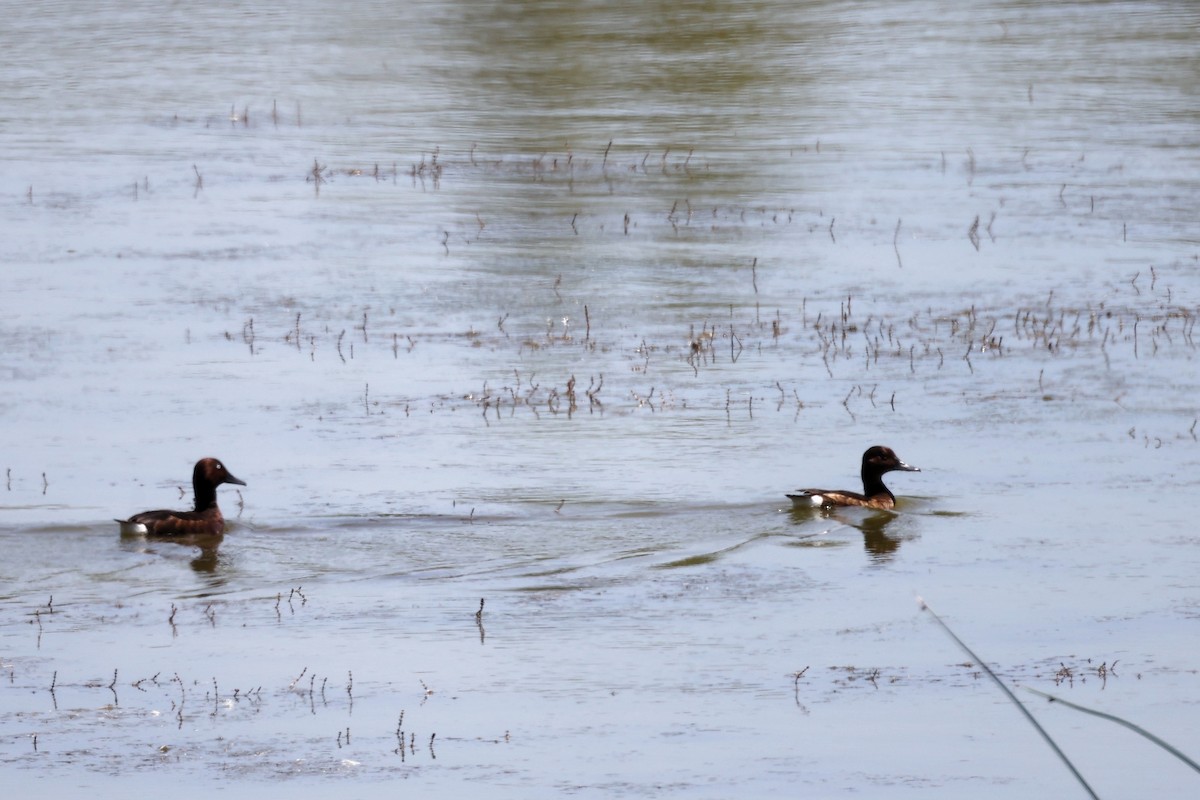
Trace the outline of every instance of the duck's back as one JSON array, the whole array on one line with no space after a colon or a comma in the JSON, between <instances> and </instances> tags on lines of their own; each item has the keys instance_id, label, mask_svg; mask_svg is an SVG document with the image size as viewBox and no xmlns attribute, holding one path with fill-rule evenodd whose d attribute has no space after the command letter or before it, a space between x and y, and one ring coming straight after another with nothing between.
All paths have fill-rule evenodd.
<instances>
[{"instance_id":1,"label":"duck's back","mask_svg":"<svg viewBox=\"0 0 1200 800\"><path fill-rule=\"evenodd\" d=\"M804 489L795 493L786 495L793 501L794 506L807 507L825 507L852 506L891 510L895 505L894 497L888 492L869 497L859 493L843 490Z\"/></svg>"},{"instance_id":2,"label":"duck's back","mask_svg":"<svg viewBox=\"0 0 1200 800\"><path fill-rule=\"evenodd\" d=\"M224 523L223 516L217 506L214 505L203 511L182 511L160 510L148 511L137 514L126 520L117 520L122 534L131 534L167 536L195 535L199 534L216 535L224 532Z\"/></svg>"}]
</instances>

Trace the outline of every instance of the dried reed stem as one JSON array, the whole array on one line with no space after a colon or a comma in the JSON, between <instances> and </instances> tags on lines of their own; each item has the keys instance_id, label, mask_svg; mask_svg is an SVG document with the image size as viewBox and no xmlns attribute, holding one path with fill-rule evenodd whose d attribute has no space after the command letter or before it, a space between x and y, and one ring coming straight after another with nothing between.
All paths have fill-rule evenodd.
<instances>
[{"instance_id":1,"label":"dried reed stem","mask_svg":"<svg viewBox=\"0 0 1200 800\"><path fill-rule=\"evenodd\" d=\"M1089 795L1096 800L1098 797L1072 763L1045 730L1027 709L984 661L961 640L940 617L928 605L922 598L918 597L917 601L920 608L928 613L943 630L974 662L978 664L989 677L1016 706L1058 756Z\"/></svg>"}]
</instances>

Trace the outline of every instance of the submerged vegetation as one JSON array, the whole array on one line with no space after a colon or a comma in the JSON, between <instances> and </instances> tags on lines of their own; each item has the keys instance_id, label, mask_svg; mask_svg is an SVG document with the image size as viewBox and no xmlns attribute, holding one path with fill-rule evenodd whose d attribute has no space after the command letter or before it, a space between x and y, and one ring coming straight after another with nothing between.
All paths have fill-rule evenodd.
<instances>
[{"instance_id":1,"label":"submerged vegetation","mask_svg":"<svg viewBox=\"0 0 1200 800\"><path fill-rule=\"evenodd\" d=\"M388 355L400 370L420 347L435 347L444 359L462 352L470 361L488 361L476 383L435 397L372 395L369 386L348 403L371 413L456 410L465 403L475 405L485 420L500 421L519 412L570 417L581 410L594 414L704 408L753 417L755 411L786 411L796 420L804 408L836 402L852 417L864 411L894 411L917 391L938 391L929 381L948 375L964 403L992 399L1059 401L1092 389L1054 376L1083 362L1097 375L1130 368L1139 361L1196 352L1195 327L1200 308L1175 304L1171 287L1158 287L1158 274L1152 271L1151 291L1141 292L1138 274L1106 296L1082 305L1057 301L1053 291L1040 303L1006 308L926 308L897 315L883 303L850 296L835 301L802 298L797 307L775 309L764 319L760 309L729 304L725 312L694 322L663 320L660 329L676 328L677 336L661 341L630 333L627 323L600 317L589 303L561 299L561 279L541 288L551 306L580 306L585 321L580 332L571 316L522 321L515 312L505 312L491 329L482 325L457 333L396 327L393 309L381 314L365 307L356 319L336 321L320 315L310 323L301 312L261 316L247 319L240 334L225 332L224 337L260 357L270 341L283 344L320 369L365 360L383 376L390 369L379 357ZM819 365L829 384L798 386L793 375ZM463 349L485 351L483 360ZM1182 433L1195 440L1195 426Z\"/></svg>"}]
</instances>

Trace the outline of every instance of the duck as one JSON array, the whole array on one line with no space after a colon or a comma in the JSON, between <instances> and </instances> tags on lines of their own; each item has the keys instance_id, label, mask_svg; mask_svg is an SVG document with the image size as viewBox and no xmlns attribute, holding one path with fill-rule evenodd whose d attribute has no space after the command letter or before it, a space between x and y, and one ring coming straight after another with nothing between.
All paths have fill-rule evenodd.
<instances>
[{"instance_id":1,"label":"duck","mask_svg":"<svg viewBox=\"0 0 1200 800\"><path fill-rule=\"evenodd\" d=\"M863 487L862 493L845 490L803 489L787 495L797 507L822 507L855 506L883 510L892 510L895 506L895 497L882 481L882 475L892 471L920 472L919 468L908 464L899 459L892 449L884 446L877 445L869 448L863 454L861 472Z\"/></svg>"},{"instance_id":2,"label":"duck","mask_svg":"<svg viewBox=\"0 0 1200 800\"><path fill-rule=\"evenodd\" d=\"M220 484L233 484L245 486L245 482L232 475L219 459L207 457L199 460L194 466L193 479L195 506L194 511L151 510L136 514L125 520L116 519L123 535L179 536L190 535L221 535L224 531L224 518L217 504L216 489Z\"/></svg>"}]
</instances>

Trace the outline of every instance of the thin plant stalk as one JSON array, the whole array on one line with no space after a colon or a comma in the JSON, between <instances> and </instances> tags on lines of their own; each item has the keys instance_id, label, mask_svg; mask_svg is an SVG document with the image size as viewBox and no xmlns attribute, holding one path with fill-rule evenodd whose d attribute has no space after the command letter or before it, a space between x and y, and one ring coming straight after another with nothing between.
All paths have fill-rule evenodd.
<instances>
[{"instance_id":1,"label":"thin plant stalk","mask_svg":"<svg viewBox=\"0 0 1200 800\"><path fill-rule=\"evenodd\" d=\"M982 659L970 649L928 605L922 598L917 597L920 608L928 613L954 642L980 667L1015 705L1033 726L1074 776L1092 799L1098 800L1098 796L1069 759L1028 710Z\"/></svg>"},{"instance_id":2,"label":"thin plant stalk","mask_svg":"<svg viewBox=\"0 0 1200 800\"><path fill-rule=\"evenodd\" d=\"M1111 714L1082 706L1030 687L1023 687L1028 691L1046 698L1053 703L1060 703L1078 711L1106 719L1123 726L1141 735L1178 758L1196 771L1200 773L1200 764L1190 758L1176 748L1150 732L1126 720Z\"/></svg>"}]
</instances>

